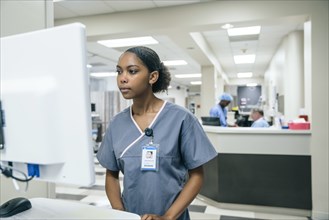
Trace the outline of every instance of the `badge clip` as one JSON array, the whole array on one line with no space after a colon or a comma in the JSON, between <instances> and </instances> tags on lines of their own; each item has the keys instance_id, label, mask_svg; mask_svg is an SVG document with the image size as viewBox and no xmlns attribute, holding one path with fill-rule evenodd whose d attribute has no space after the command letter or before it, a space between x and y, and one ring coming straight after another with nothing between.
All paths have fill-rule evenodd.
<instances>
[{"instance_id":1,"label":"badge clip","mask_svg":"<svg viewBox=\"0 0 329 220\"><path fill-rule=\"evenodd\" d=\"M149 128L146 128L145 131L144 130L146 136L151 137L150 145L151 144L153 144L153 140L154 136L153 133L153 129Z\"/></svg>"}]
</instances>

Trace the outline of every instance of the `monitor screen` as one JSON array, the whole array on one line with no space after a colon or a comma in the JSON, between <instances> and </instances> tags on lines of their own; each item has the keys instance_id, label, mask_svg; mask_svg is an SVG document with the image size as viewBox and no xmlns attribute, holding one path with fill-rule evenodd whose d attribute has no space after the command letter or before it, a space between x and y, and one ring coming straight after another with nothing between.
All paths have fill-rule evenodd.
<instances>
[{"instance_id":1,"label":"monitor screen","mask_svg":"<svg viewBox=\"0 0 329 220\"><path fill-rule=\"evenodd\" d=\"M201 117L202 123L202 125L219 126L221 126L220 122L220 118L218 117L209 117L203 116L205 117Z\"/></svg>"},{"instance_id":2,"label":"monitor screen","mask_svg":"<svg viewBox=\"0 0 329 220\"><path fill-rule=\"evenodd\" d=\"M94 172L90 101L89 80L86 64L85 27L81 24L76 23L37 31L1 38L1 94L0 98L2 111L1 139L0 160L3 166L10 162L14 167L26 173L30 172L27 168L32 166L34 170L38 170L39 176L34 179L52 182L88 186L94 183Z\"/></svg>"}]
</instances>

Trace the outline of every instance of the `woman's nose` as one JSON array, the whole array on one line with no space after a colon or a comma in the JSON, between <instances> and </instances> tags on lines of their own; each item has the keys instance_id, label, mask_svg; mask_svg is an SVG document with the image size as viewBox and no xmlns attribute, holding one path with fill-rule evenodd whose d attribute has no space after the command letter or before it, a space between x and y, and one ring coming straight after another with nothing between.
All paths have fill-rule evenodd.
<instances>
[{"instance_id":1,"label":"woman's nose","mask_svg":"<svg viewBox=\"0 0 329 220\"><path fill-rule=\"evenodd\" d=\"M122 83L127 83L128 81L128 80L125 73L121 73L123 74L118 75L119 82Z\"/></svg>"}]
</instances>

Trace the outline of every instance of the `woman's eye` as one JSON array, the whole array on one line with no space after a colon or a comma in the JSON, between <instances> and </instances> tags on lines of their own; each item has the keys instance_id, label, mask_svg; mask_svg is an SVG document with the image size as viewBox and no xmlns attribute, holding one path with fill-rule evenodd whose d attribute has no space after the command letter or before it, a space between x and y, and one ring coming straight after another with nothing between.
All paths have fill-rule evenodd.
<instances>
[{"instance_id":1,"label":"woman's eye","mask_svg":"<svg viewBox=\"0 0 329 220\"><path fill-rule=\"evenodd\" d=\"M120 70L118 70L116 71L118 75L122 73L122 71Z\"/></svg>"},{"instance_id":2,"label":"woman's eye","mask_svg":"<svg viewBox=\"0 0 329 220\"><path fill-rule=\"evenodd\" d=\"M139 71L137 70L132 69L128 71L130 72L128 73L133 74L135 74Z\"/></svg>"}]
</instances>

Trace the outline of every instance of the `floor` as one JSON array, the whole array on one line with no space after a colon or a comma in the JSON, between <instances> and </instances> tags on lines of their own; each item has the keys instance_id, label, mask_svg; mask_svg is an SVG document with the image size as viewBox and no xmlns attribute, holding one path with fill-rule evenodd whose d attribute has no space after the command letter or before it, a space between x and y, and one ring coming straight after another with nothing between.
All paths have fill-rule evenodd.
<instances>
[{"instance_id":1,"label":"floor","mask_svg":"<svg viewBox=\"0 0 329 220\"><path fill-rule=\"evenodd\" d=\"M222 209L217 207L211 202L199 195L191 204L189 207L190 215L192 220L202 219L213 220L213 219L220 220L269 220L267 219L276 220L308 220L307 217L294 216L263 213L247 211L232 210ZM76 187L60 184L56 185L56 198L61 199L79 201L82 203L84 203L101 207L111 208L110 204L106 196L105 191L105 169L100 166L96 158L95 159L95 164L96 180L95 184L91 187ZM120 177L121 183L122 185L122 177Z\"/></svg>"}]
</instances>

